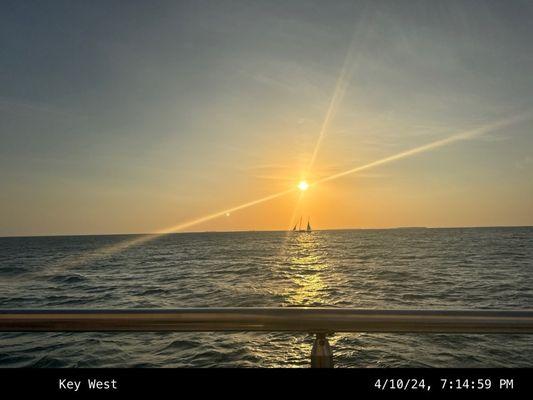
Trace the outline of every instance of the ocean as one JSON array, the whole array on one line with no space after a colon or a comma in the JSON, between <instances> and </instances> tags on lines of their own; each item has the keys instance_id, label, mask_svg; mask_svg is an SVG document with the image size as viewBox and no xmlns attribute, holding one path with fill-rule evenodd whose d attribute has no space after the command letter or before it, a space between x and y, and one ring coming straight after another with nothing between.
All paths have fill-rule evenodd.
<instances>
[{"instance_id":1,"label":"ocean","mask_svg":"<svg viewBox=\"0 0 533 400\"><path fill-rule=\"evenodd\" d=\"M533 227L508 228L405 229L316 231L309 233L275 232L185 233L164 235L129 247L120 244L140 238L133 235L28 237L0 238L0 309L37 308L90 308L265 307L317 306L387 309L424 309L533 310ZM307 367L313 338L305 334L270 333L0 333L0 367ZM331 339L336 367L533 367L533 335L455 334L385 334L354 333L334 335Z\"/></svg>"}]
</instances>

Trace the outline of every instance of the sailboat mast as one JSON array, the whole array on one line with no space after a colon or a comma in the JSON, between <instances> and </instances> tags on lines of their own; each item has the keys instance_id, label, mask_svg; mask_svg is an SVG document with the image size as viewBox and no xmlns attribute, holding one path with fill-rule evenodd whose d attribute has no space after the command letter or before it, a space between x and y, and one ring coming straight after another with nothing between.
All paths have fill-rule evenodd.
<instances>
[{"instance_id":1,"label":"sailboat mast","mask_svg":"<svg viewBox=\"0 0 533 400\"><path fill-rule=\"evenodd\" d=\"M302 218L301 216L299 223L299 230L301 230L301 226Z\"/></svg>"}]
</instances>

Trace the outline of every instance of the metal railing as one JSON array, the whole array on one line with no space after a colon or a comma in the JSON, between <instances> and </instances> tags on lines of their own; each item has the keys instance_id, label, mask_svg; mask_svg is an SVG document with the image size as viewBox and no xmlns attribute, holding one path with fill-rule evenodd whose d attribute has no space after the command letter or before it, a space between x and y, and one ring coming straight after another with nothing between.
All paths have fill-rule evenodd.
<instances>
[{"instance_id":1,"label":"metal railing","mask_svg":"<svg viewBox=\"0 0 533 400\"><path fill-rule=\"evenodd\" d=\"M0 310L0 332L103 331L148 331L153 332L164 331L187 332L214 331L226 331L303 332L317 335L311 353L312 367L333 367L333 358L327 335L343 332L464 333L503 333L518 334L533 333L533 311L459 311L437 310L372 310L333 308L287 308L195 308L140 310Z\"/></svg>"}]
</instances>

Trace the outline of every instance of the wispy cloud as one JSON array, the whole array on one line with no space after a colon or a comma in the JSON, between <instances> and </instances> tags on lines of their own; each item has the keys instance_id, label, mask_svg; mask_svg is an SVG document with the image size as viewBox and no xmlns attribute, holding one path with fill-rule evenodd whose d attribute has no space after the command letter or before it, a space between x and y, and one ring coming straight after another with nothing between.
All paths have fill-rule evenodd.
<instances>
[{"instance_id":1,"label":"wispy cloud","mask_svg":"<svg viewBox=\"0 0 533 400\"><path fill-rule=\"evenodd\" d=\"M87 115L82 114L68 110L63 109L52 105L40 103L23 101L13 99L4 97L0 97L0 112L4 112L12 114L22 115L26 117L31 116L51 116L60 118L79 119L86 119Z\"/></svg>"}]
</instances>

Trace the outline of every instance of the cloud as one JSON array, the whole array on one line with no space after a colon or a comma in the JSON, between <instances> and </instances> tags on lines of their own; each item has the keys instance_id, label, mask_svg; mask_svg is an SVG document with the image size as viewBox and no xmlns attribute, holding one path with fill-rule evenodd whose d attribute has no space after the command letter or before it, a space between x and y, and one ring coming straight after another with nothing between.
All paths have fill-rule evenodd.
<instances>
[{"instance_id":1,"label":"cloud","mask_svg":"<svg viewBox=\"0 0 533 400\"><path fill-rule=\"evenodd\" d=\"M0 97L0 112L5 112L18 115L22 115L26 117L39 116L49 116L61 118L78 119L85 119L88 117L82 114L40 103L19 101L4 97Z\"/></svg>"}]
</instances>

